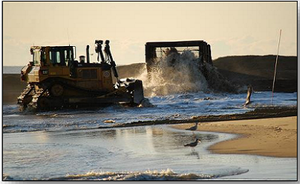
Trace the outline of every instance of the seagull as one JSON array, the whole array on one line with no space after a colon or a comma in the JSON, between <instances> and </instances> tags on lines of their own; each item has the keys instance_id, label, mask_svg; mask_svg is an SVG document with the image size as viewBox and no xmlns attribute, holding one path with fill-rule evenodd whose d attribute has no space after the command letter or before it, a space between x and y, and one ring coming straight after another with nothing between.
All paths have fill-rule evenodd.
<instances>
[{"instance_id":1,"label":"seagull","mask_svg":"<svg viewBox=\"0 0 300 184\"><path fill-rule=\"evenodd\" d=\"M200 139L196 138L196 141L188 144L185 144L184 147L192 147L192 148L197 146L198 142L200 143L202 141Z\"/></svg>"},{"instance_id":2,"label":"seagull","mask_svg":"<svg viewBox=\"0 0 300 184\"><path fill-rule=\"evenodd\" d=\"M198 122L196 122L195 126L193 126L189 128L188 128L184 130L189 130L193 131L197 130Z\"/></svg>"}]
</instances>

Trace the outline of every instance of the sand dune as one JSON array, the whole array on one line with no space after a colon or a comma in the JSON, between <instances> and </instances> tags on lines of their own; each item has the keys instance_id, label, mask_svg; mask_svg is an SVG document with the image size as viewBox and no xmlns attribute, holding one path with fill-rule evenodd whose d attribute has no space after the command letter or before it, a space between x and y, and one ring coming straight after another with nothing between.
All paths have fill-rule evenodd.
<instances>
[{"instance_id":1,"label":"sand dune","mask_svg":"<svg viewBox=\"0 0 300 184\"><path fill-rule=\"evenodd\" d=\"M213 61L214 66L218 68L219 72L224 76L230 81L240 85L247 84L251 84L256 91L268 91L272 90L273 79L274 73L274 69L276 57L275 55L267 55L265 56L232 56L222 57L217 59ZM278 61L275 89L276 92L297 92L297 56L279 56Z\"/></svg>"}]
</instances>

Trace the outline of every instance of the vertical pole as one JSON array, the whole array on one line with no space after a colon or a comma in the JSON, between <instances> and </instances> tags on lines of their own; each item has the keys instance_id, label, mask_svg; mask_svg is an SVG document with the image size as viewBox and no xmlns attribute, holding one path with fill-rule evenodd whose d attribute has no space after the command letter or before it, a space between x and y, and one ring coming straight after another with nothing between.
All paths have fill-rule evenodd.
<instances>
[{"instance_id":1,"label":"vertical pole","mask_svg":"<svg viewBox=\"0 0 300 184\"><path fill-rule=\"evenodd\" d=\"M86 49L86 53L87 63L90 63L90 59L89 50L89 45L87 45Z\"/></svg>"},{"instance_id":2,"label":"vertical pole","mask_svg":"<svg viewBox=\"0 0 300 184\"><path fill-rule=\"evenodd\" d=\"M282 30L280 29L279 41L278 44L277 53L275 65L274 74L273 80L272 91L272 95L271 102L273 105L273 97L275 82L277 70L278 57L279 53L279 49L281 37L281 34Z\"/></svg>"}]
</instances>

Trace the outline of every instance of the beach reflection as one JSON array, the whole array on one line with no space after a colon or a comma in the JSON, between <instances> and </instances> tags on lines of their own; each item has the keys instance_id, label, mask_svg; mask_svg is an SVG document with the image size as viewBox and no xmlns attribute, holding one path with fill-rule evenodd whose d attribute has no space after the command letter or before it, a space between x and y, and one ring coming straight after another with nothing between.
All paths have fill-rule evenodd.
<instances>
[{"instance_id":1,"label":"beach reflection","mask_svg":"<svg viewBox=\"0 0 300 184\"><path fill-rule=\"evenodd\" d=\"M3 134L3 173L15 179L41 179L57 177L63 177L69 174L84 174L93 171L133 171L160 170L171 169L179 173L209 174L211 176L217 175L219 177L231 176L234 173L244 173L250 170L249 176L255 178L260 177L262 178L276 176L275 173L281 177L291 178L295 177L278 173L280 169L276 169L277 165L292 173L296 167L290 164L295 162L295 159L281 159L255 156L241 155L229 155L211 154L207 149L209 146L218 142L233 138L233 136L228 134L197 132L193 135L190 131L174 129L168 126L146 126L141 127L72 131L50 132L37 132L25 133ZM186 144L195 141L195 137L200 138L202 142L193 148L183 146ZM269 170L269 175L260 176L261 169L260 168ZM274 162L281 163L274 166Z\"/></svg>"},{"instance_id":2,"label":"beach reflection","mask_svg":"<svg viewBox=\"0 0 300 184\"><path fill-rule=\"evenodd\" d=\"M188 156L196 156L197 159L201 159L200 158L199 152L198 152L194 150L192 150L191 153L185 155Z\"/></svg>"},{"instance_id":3,"label":"beach reflection","mask_svg":"<svg viewBox=\"0 0 300 184\"><path fill-rule=\"evenodd\" d=\"M198 133L194 135L188 131L173 131L157 126L148 126L146 127L138 127L122 129L121 128L117 129L113 129L102 131L92 133L93 138L106 139L111 139L115 140L115 145L121 144L123 147L126 146L126 149L133 150L150 153L165 153L172 152L183 149L186 150L190 150L190 148L185 148L184 144L195 140L195 137L199 138L205 142L210 142L219 139L217 135L208 134L204 134Z\"/></svg>"}]
</instances>

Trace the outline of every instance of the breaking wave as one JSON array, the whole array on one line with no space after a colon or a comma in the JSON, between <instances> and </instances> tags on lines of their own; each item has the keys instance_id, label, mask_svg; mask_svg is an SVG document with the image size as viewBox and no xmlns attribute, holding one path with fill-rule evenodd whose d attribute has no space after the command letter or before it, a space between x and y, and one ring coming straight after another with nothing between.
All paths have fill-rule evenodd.
<instances>
[{"instance_id":1,"label":"breaking wave","mask_svg":"<svg viewBox=\"0 0 300 184\"><path fill-rule=\"evenodd\" d=\"M110 181L123 180L132 180L130 181L139 180L191 180L212 179L216 179L221 177L228 176L237 175L241 174L246 173L250 170L246 169L241 169L239 168L238 170L226 173L227 174L220 174L216 175L210 174L201 174L187 173L181 174L177 173L170 169L163 170L159 171L155 170L149 170L141 172L137 171L133 172L96 172L92 171L85 174L71 175L67 175L66 177L54 178L49 179L52 180L106 180Z\"/></svg>"}]
</instances>

